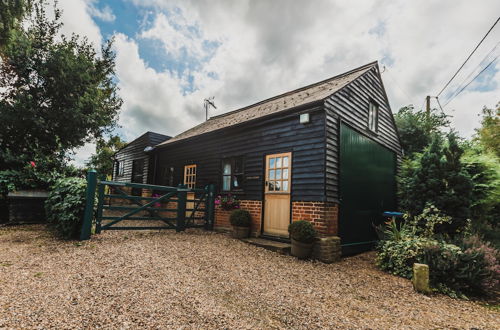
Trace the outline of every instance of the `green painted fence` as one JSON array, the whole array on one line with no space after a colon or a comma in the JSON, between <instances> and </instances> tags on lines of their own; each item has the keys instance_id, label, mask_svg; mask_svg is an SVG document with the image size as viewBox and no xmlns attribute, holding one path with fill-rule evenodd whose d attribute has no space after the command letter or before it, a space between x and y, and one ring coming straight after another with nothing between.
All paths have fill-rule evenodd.
<instances>
[{"instance_id":1,"label":"green painted fence","mask_svg":"<svg viewBox=\"0 0 500 330\"><path fill-rule=\"evenodd\" d=\"M133 183L116 182L97 179L97 173L93 170L89 170L87 177L87 186L85 212L80 236L80 240L87 240L91 236L93 220L95 214L95 233L99 234L103 230L141 230L174 229L179 232L189 228L204 228L208 230L213 229L215 198L215 185L209 185L202 189L189 189L182 185L175 187ZM131 221L162 221L162 226L124 226L119 224L124 220ZM135 196L128 193L122 188L130 188L147 189L153 191L156 195L152 197ZM162 208L160 204L175 203L175 207ZM116 205L116 201L124 201L128 201L128 205ZM106 210L125 213L108 215ZM95 197L97 191L97 205L95 205Z\"/></svg>"}]
</instances>

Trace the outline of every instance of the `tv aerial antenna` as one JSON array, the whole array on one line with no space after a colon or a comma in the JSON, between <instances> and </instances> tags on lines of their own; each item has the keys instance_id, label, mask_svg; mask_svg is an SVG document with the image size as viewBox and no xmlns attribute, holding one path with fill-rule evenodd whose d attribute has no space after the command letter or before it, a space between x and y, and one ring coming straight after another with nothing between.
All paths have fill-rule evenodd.
<instances>
[{"instance_id":1,"label":"tv aerial antenna","mask_svg":"<svg viewBox=\"0 0 500 330\"><path fill-rule=\"evenodd\" d=\"M206 114L206 120L208 120L208 111L210 107L214 107L212 108L217 109L214 102L214 96L212 96L212 97L204 99L204 106Z\"/></svg>"}]
</instances>

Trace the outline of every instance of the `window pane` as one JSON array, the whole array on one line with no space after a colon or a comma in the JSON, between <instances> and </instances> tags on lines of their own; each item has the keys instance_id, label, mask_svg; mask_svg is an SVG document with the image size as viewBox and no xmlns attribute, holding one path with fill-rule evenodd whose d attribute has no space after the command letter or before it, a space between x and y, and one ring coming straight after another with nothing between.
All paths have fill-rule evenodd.
<instances>
[{"instance_id":1,"label":"window pane","mask_svg":"<svg viewBox=\"0 0 500 330\"><path fill-rule=\"evenodd\" d=\"M288 156L284 157L283 158L283 167L287 167L289 166L288 161Z\"/></svg>"},{"instance_id":2,"label":"window pane","mask_svg":"<svg viewBox=\"0 0 500 330\"><path fill-rule=\"evenodd\" d=\"M269 191L274 191L275 181L269 181L268 188Z\"/></svg>"},{"instance_id":3,"label":"window pane","mask_svg":"<svg viewBox=\"0 0 500 330\"><path fill-rule=\"evenodd\" d=\"M281 179L281 169L277 169L276 172L276 179Z\"/></svg>"},{"instance_id":4,"label":"window pane","mask_svg":"<svg viewBox=\"0 0 500 330\"><path fill-rule=\"evenodd\" d=\"M276 158L276 168L281 168L282 166L281 157L277 157L279 158Z\"/></svg>"},{"instance_id":5,"label":"window pane","mask_svg":"<svg viewBox=\"0 0 500 330\"><path fill-rule=\"evenodd\" d=\"M223 176L223 190L225 191L229 191L230 189L230 185L231 183L230 178L232 177L228 176Z\"/></svg>"},{"instance_id":6,"label":"window pane","mask_svg":"<svg viewBox=\"0 0 500 330\"><path fill-rule=\"evenodd\" d=\"M270 161L269 166L271 168L275 168L275 158L270 158L269 163Z\"/></svg>"},{"instance_id":7,"label":"window pane","mask_svg":"<svg viewBox=\"0 0 500 330\"><path fill-rule=\"evenodd\" d=\"M281 186L281 182L279 181L275 181L275 191L280 191L281 189L280 190Z\"/></svg>"},{"instance_id":8,"label":"window pane","mask_svg":"<svg viewBox=\"0 0 500 330\"><path fill-rule=\"evenodd\" d=\"M234 173L243 173L243 165L242 158L235 158L234 163Z\"/></svg>"},{"instance_id":9,"label":"window pane","mask_svg":"<svg viewBox=\"0 0 500 330\"><path fill-rule=\"evenodd\" d=\"M269 173L269 179L271 180L275 179L275 170L270 170Z\"/></svg>"},{"instance_id":10,"label":"window pane","mask_svg":"<svg viewBox=\"0 0 500 330\"><path fill-rule=\"evenodd\" d=\"M283 179L288 179L288 169L283 169Z\"/></svg>"},{"instance_id":11,"label":"window pane","mask_svg":"<svg viewBox=\"0 0 500 330\"><path fill-rule=\"evenodd\" d=\"M223 167L223 174L226 175L230 175L231 173L231 166L230 162L224 162Z\"/></svg>"},{"instance_id":12,"label":"window pane","mask_svg":"<svg viewBox=\"0 0 500 330\"><path fill-rule=\"evenodd\" d=\"M240 187L242 180L242 176L240 175L236 175L234 176L233 177L233 187L236 188L240 188Z\"/></svg>"},{"instance_id":13,"label":"window pane","mask_svg":"<svg viewBox=\"0 0 500 330\"><path fill-rule=\"evenodd\" d=\"M282 182L283 184L283 191L288 191L288 181L284 181Z\"/></svg>"}]
</instances>

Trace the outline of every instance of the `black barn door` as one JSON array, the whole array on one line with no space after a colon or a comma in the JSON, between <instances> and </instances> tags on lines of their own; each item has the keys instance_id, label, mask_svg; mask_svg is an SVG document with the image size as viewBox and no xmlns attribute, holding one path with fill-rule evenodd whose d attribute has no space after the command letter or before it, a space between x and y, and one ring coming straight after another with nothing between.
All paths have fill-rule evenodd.
<instances>
[{"instance_id":1,"label":"black barn door","mask_svg":"<svg viewBox=\"0 0 500 330\"><path fill-rule=\"evenodd\" d=\"M343 254L351 254L361 252L372 248L377 237L372 224L379 224L383 221L382 212L387 211L394 211L396 206L396 184L395 180L396 170L396 157L395 153L358 133L349 127L341 124L340 172L340 205L339 234L341 238Z\"/></svg>"}]
</instances>

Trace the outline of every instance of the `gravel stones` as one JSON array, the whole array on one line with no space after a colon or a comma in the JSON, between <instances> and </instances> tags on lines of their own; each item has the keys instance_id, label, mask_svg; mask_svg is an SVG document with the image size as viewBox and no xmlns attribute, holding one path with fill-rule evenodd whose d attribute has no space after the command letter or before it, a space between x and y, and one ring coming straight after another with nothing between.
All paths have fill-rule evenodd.
<instances>
[{"instance_id":1,"label":"gravel stones","mask_svg":"<svg viewBox=\"0 0 500 330\"><path fill-rule=\"evenodd\" d=\"M301 261L289 256L280 255L231 238L224 234L195 230L178 233L174 231L106 231L86 242L60 241L39 225L0 228L0 328L282 328L499 328L500 313L486 308L475 302L456 300L440 295L428 297L414 292L410 281L383 273L375 268L373 252L343 259L339 263L325 264L315 261Z\"/></svg>"}]
</instances>

